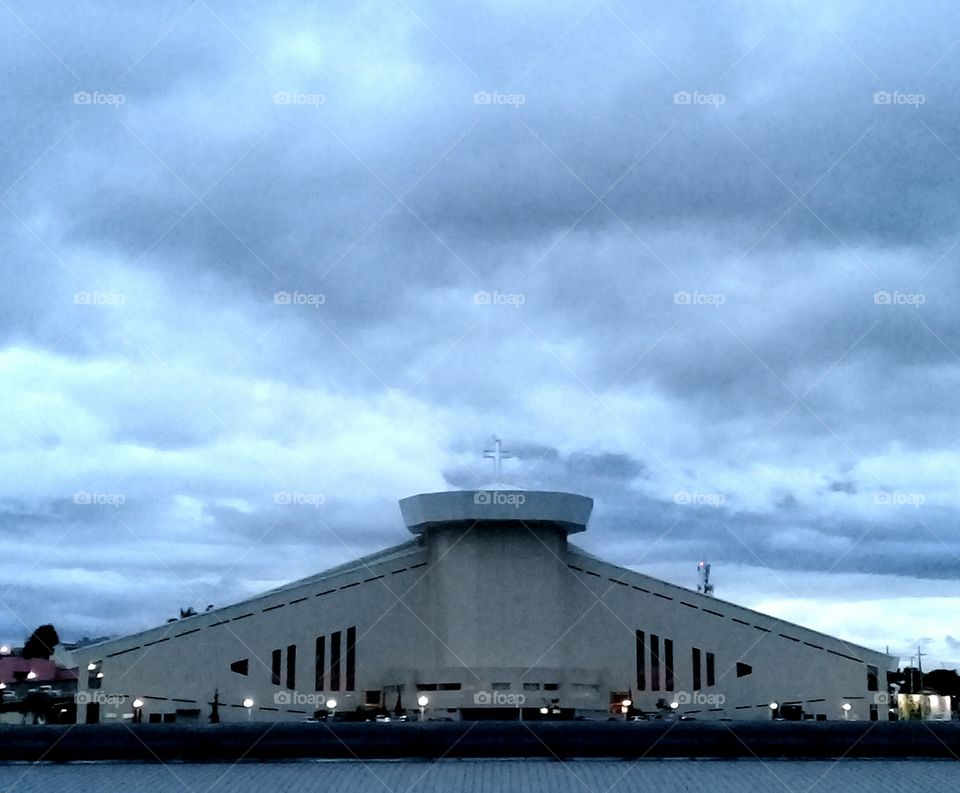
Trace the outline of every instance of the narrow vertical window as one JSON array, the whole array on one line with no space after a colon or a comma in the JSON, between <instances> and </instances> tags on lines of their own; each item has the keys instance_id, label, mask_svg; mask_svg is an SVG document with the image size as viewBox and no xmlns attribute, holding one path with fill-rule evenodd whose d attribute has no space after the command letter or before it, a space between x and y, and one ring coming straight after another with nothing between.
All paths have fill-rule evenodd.
<instances>
[{"instance_id":1,"label":"narrow vertical window","mask_svg":"<svg viewBox=\"0 0 960 793\"><path fill-rule=\"evenodd\" d=\"M708 687L715 685L715 655L711 652L706 652L706 683Z\"/></svg>"},{"instance_id":2,"label":"narrow vertical window","mask_svg":"<svg viewBox=\"0 0 960 793\"><path fill-rule=\"evenodd\" d=\"M340 691L341 675L341 632L338 631L331 634L331 650L330 673L330 691Z\"/></svg>"},{"instance_id":3,"label":"narrow vertical window","mask_svg":"<svg viewBox=\"0 0 960 793\"><path fill-rule=\"evenodd\" d=\"M675 684L674 679L674 645L673 640L664 639L664 656L665 678L665 690L669 692L674 691Z\"/></svg>"},{"instance_id":4,"label":"narrow vertical window","mask_svg":"<svg viewBox=\"0 0 960 793\"><path fill-rule=\"evenodd\" d=\"M286 687L291 690L296 689L296 645L288 645L287 650L286 677Z\"/></svg>"},{"instance_id":5,"label":"narrow vertical window","mask_svg":"<svg viewBox=\"0 0 960 793\"><path fill-rule=\"evenodd\" d=\"M879 682L878 667L874 665L867 665L867 690L872 692L879 691Z\"/></svg>"},{"instance_id":6,"label":"narrow vertical window","mask_svg":"<svg viewBox=\"0 0 960 793\"><path fill-rule=\"evenodd\" d=\"M636 630L636 687L638 691L644 691L646 688L646 652L645 635L644 631Z\"/></svg>"},{"instance_id":7,"label":"narrow vertical window","mask_svg":"<svg viewBox=\"0 0 960 793\"><path fill-rule=\"evenodd\" d=\"M701 649L694 647L692 650L692 674L693 682L692 687L694 691L698 691L702 688L701 673Z\"/></svg>"},{"instance_id":8,"label":"narrow vertical window","mask_svg":"<svg viewBox=\"0 0 960 793\"><path fill-rule=\"evenodd\" d=\"M660 662L659 637L651 633L650 638L651 668L650 691L660 691Z\"/></svg>"},{"instance_id":9,"label":"narrow vertical window","mask_svg":"<svg viewBox=\"0 0 960 793\"><path fill-rule=\"evenodd\" d=\"M279 648L272 652L271 679L272 685L279 686L281 683L281 674L282 652Z\"/></svg>"},{"instance_id":10,"label":"narrow vertical window","mask_svg":"<svg viewBox=\"0 0 960 793\"><path fill-rule=\"evenodd\" d=\"M315 691L324 691L325 665L325 659L326 647L325 636L320 636L316 638L315 651Z\"/></svg>"},{"instance_id":11,"label":"narrow vertical window","mask_svg":"<svg viewBox=\"0 0 960 793\"><path fill-rule=\"evenodd\" d=\"M345 689L351 691L355 691L355 670L356 648L356 627L352 626L347 629L346 636L346 680Z\"/></svg>"}]
</instances>

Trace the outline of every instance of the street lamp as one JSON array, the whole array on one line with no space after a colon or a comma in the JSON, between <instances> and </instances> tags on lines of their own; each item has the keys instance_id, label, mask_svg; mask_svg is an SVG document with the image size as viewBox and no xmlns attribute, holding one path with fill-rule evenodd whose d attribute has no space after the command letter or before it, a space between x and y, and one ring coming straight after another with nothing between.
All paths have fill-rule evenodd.
<instances>
[{"instance_id":1,"label":"street lamp","mask_svg":"<svg viewBox=\"0 0 960 793\"><path fill-rule=\"evenodd\" d=\"M779 707L779 703L775 701L771 701L769 704L769 708L771 713L771 718L776 719L778 712Z\"/></svg>"},{"instance_id":2,"label":"street lamp","mask_svg":"<svg viewBox=\"0 0 960 793\"><path fill-rule=\"evenodd\" d=\"M28 680L33 680L37 678L37 673L32 670L28 672L27 676L26 676Z\"/></svg>"},{"instance_id":3,"label":"street lamp","mask_svg":"<svg viewBox=\"0 0 960 793\"><path fill-rule=\"evenodd\" d=\"M328 698L325 703L327 710L331 712L331 715L335 717L335 712L337 705L337 700L333 698Z\"/></svg>"},{"instance_id":4,"label":"street lamp","mask_svg":"<svg viewBox=\"0 0 960 793\"><path fill-rule=\"evenodd\" d=\"M844 719L846 720L849 718L849 714L852 708L851 704L847 702L844 702L841 707L844 712Z\"/></svg>"},{"instance_id":5,"label":"street lamp","mask_svg":"<svg viewBox=\"0 0 960 793\"><path fill-rule=\"evenodd\" d=\"M631 699L625 698L621 704L621 712L626 716L629 710L633 703Z\"/></svg>"},{"instance_id":6,"label":"street lamp","mask_svg":"<svg viewBox=\"0 0 960 793\"><path fill-rule=\"evenodd\" d=\"M670 708L674 710L678 709L679 707L679 702L677 701L672 701L670 704Z\"/></svg>"},{"instance_id":7,"label":"street lamp","mask_svg":"<svg viewBox=\"0 0 960 793\"><path fill-rule=\"evenodd\" d=\"M142 710L144 703L141 698L134 699L132 704L134 709L134 723L142 723Z\"/></svg>"},{"instance_id":8,"label":"street lamp","mask_svg":"<svg viewBox=\"0 0 960 793\"><path fill-rule=\"evenodd\" d=\"M418 704L420 707L420 720L423 721L424 719L424 711L429 702L429 700L427 696L421 694L418 698Z\"/></svg>"},{"instance_id":9,"label":"street lamp","mask_svg":"<svg viewBox=\"0 0 960 793\"><path fill-rule=\"evenodd\" d=\"M252 709L254 705L254 699L248 697L243 700L242 705L246 709L247 713L248 721L252 720Z\"/></svg>"},{"instance_id":10,"label":"street lamp","mask_svg":"<svg viewBox=\"0 0 960 793\"><path fill-rule=\"evenodd\" d=\"M96 668L97 664L93 662L89 662L87 666L87 670L90 671L94 671Z\"/></svg>"}]
</instances>

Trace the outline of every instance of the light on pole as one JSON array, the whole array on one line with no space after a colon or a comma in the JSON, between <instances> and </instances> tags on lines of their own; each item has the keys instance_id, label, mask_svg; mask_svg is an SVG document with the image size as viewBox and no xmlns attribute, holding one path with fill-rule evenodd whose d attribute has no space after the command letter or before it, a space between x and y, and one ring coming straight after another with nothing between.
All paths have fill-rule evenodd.
<instances>
[{"instance_id":1,"label":"light on pole","mask_svg":"<svg viewBox=\"0 0 960 793\"><path fill-rule=\"evenodd\" d=\"M418 704L420 707L420 720L423 721L425 708L429 703L428 697L424 695L420 695L418 698Z\"/></svg>"},{"instance_id":2,"label":"light on pole","mask_svg":"<svg viewBox=\"0 0 960 793\"><path fill-rule=\"evenodd\" d=\"M141 698L134 699L132 704L134 709L134 723L142 723L142 710L144 703Z\"/></svg>"},{"instance_id":3,"label":"light on pole","mask_svg":"<svg viewBox=\"0 0 960 793\"><path fill-rule=\"evenodd\" d=\"M254 699L248 697L243 700L242 705L246 709L247 713L248 721L252 720L252 710L254 706Z\"/></svg>"},{"instance_id":4,"label":"light on pole","mask_svg":"<svg viewBox=\"0 0 960 793\"><path fill-rule=\"evenodd\" d=\"M328 698L325 703L327 710L330 711L330 715L331 719L335 717L335 713L337 706L337 700L333 698Z\"/></svg>"},{"instance_id":5,"label":"light on pole","mask_svg":"<svg viewBox=\"0 0 960 793\"><path fill-rule=\"evenodd\" d=\"M844 712L844 720L848 720L850 712L852 708L851 704L847 702L844 702L841 707Z\"/></svg>"}]
</instances>

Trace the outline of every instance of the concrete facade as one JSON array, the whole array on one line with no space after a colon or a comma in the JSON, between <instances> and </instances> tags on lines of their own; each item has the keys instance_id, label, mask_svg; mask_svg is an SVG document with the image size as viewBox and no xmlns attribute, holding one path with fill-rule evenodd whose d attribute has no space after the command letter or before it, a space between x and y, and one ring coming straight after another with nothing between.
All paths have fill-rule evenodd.
<instances>
[{"instance_id":1,"label":"concrete facade","mask_svg":"<svg viewBox=\"0 0 960 793\"><path fill-rule=\"evenodd\" d=\"M75 651L72 659L80 671L78 721L131 719L137 699L142 720L208 720L216 690L221 720L303 720L335 700L337 714L397 710L419 717L418 697L426 696L425 718L545 718L575 718L623 717L620 702L629 697L634 711L708 718L771 718L770 703L825 719L885 718L886 671L897 667L892 657L604 562L568 543L567 534L585 530L593 501L574 494L508 490L484 490L419 495L400 502L411 541L227 607Z\"/></svg>"}]
</instances>

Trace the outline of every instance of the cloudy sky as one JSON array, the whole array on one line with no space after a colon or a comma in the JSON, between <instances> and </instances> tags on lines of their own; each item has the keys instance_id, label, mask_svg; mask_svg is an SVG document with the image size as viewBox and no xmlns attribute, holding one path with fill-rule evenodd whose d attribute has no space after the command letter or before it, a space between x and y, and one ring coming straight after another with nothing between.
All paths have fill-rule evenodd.
<instances>
[{"instance_id":1,"label":"cloudy sky","mask_svg":"<svg viewBox=\"0 0 960 793\"><path fill-rule=\"evenodd\" d=\"M920 641L934 664L960 662L960 414L960 323L957 318L960 189L960 9L933 2L629 2L473 3L388 0L353 3L168 0L161 3L0 1L0 254L3 300L0 316L0 638L19 643L36 624L52 620L67 639L147 628L189 606L221 605L407 538L395 501L410 493L478 485L492 477L480 453L496 431L514 454L505 476L523 487L569 489L596 499L592 528L578 541L593 553L691 587L700 557L710 558L718 596L908 657Z\"/></svg>"}]
</instances>

